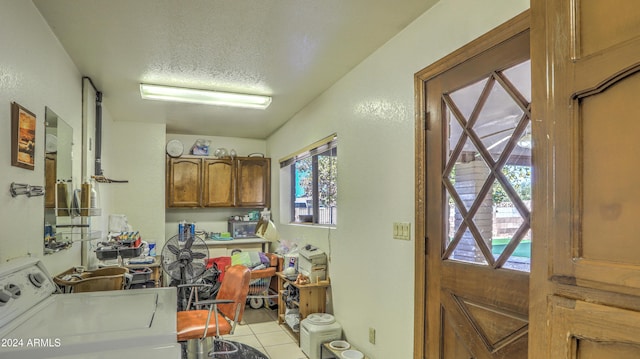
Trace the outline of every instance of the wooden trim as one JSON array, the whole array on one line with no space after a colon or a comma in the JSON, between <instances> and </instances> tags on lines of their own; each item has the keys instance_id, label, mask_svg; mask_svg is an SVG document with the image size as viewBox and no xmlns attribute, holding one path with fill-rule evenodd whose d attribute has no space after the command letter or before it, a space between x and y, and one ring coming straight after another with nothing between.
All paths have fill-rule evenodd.
<instances>
[{"instance_id":1,"label":"wooden trim","mask_svg":"<svg viewBox=\"0 0 640 359\"><path fill-rule=\"evenodd\" d=\"M430 118L425 99L426 95L425 85L427 81L501 43L510 39L519 34L529 30L530 26L530 11L527 10L464 46L418 72L414 75L415 111L415 237L415 255L414 330L414 342L413 359L422 359L426 357L426 339L427 331L426 310L427 301L426 264L427 244L426 231L425 227L427 215L426 210L426 154L427 148L425 132L429 130L430 124L434 119Z\"/></svg>"},{"instance_id":2,"label":"wooden trim","mask_svg":"<svg viewBox=\"0 0 640 359\"><path fill-rule=\"evenodd\" d=\"M414 82L415 104L415 224L415 261L414 276L415 280L414 307L414 359L422 359L426 350L426 313L425 309L426 303L426 254L427 242L425 225L426 221L426 203L425 199L426 173L426 164L425 155L426 151L425 134L428 126L426 122L431 120L426 112L426 94L424 81L415 76Z\"/></svg>"},{"instance_id":3,"label":"wooden trim","mask_svg":"<svg viewBox=\"0 0 640 359\"><path fill-rule=\"evenodd\" d=\"M555 7L560 6L560 1L553 4L543 0L531 0L531 44L532 98L531 121L533 143L540 144L532 147L532 165L536 171L536 180L532 185L532 203L551 203L555 203L550 185L553 181L554 169L557 165L548 165L555 162L553 153L549 145L556 142L554 131L550 131L551 121L547 121L550 106L553 101L553 91L547 86L547 76L551 69L552 62L546 52L552 53L556 51L553 44L549 42L547 31L549 26L547 22L552 18L546 15L556 11ZM554 223L551 211L543 211L539 213L533 213L531 219L531 228L536 240L532 241L531 256L536 259L531 265L529 296L529 347L528 354L530 358L543 358L548 356L549 350L548 333L551 329L547 317L551 309L548 294L553 292L550 288L553 284L547 280L550 276L551 268L549 262L549 249L546 243L549 238L553 238L553 226L547 224ZM566 162L562 161L562 166L566 166Z\"/></svg>"}]
</instances>

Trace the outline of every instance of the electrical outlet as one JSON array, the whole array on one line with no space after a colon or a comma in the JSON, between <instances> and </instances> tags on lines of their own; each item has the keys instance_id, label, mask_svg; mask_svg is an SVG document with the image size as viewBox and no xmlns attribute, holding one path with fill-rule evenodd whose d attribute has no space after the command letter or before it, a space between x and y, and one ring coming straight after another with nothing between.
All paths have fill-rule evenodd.
<instances>
[{"instance_id":1,"label":"electrical outlet","mask_svg":"<svg viewBox=\"0 0 640 359\"><path fill-rule=\"evenodd\" d=\"M371 344L375 344L375 329L372 327L370 327L369 330L369 341Z\"/></svg>"}]
</instances>

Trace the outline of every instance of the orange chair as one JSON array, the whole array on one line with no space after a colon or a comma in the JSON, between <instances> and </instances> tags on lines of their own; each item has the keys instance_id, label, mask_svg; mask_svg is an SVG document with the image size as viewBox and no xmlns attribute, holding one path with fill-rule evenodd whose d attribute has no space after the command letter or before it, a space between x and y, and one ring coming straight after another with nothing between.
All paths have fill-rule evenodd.
<instances>
[{"instance_id":1,"label":"orange chair","mask_svg":"<svg viewBox=\"0 0 640 359\"><path fill-rule=\"evenodd\" d=\"M251 273L247 267L235 264L227 269L224 280L218 292L216 299L196 302L194 304L197 309L177 312L177 341L182 342L189 340L197 340L198 357L204 357L204 342L207 337L215 337L213 349L208 353L209 357L215 354L230 354L238 351L238 347L234 343L220 339L221 335L233 334L237 323L241 321L243 315L249 288ZM215 352L215 341L225 342L225 346L233 349ZM201 309L205 306L209 306L209 309ZM192 291L198 289L193 287Z\"/></svg>"}]
</instances>

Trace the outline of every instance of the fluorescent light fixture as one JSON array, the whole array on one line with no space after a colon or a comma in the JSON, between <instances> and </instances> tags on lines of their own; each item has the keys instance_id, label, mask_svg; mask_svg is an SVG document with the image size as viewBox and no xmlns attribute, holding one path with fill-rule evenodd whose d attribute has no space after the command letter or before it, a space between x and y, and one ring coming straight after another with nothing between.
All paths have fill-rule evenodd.
<instances>
[{"instance_id":1,"label":"fluorescent light fixture","mask_svg":"<svg viewBox=\"0 0 640 359\"><path fill-rule=\"evenodd\" d=\"M265 109L271 104L272 98L268 96L212 91L213 90L205 90L165 86L145 84L140 84L140 92L143 99L179 102L203 104L249 108L261 109Z\"/></svg>"}]
</instances>

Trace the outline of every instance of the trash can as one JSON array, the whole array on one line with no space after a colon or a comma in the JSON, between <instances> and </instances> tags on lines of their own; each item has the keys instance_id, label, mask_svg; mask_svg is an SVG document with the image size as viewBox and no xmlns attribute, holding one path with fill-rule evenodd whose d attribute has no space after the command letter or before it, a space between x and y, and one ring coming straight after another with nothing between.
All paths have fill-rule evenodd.
<instances>
[{"instance_id":1,"label":"trash can","mask_svg":"<svg viewBox=\"0 0 640 359\"><path fill-rule=\"evenodd\" d=\"M300 330L300 349L311 359L320 359L321 344L325 342L341 339L342 333L341 325L335 321L335 319L332 315L324 313L314 313L309 315L301 321Z\"/></svg>"}]
</instances>

